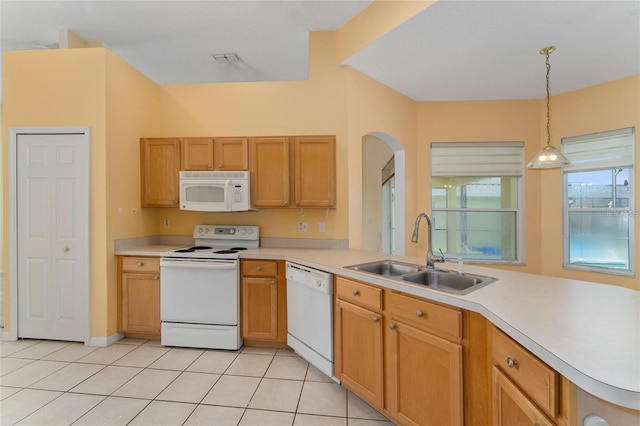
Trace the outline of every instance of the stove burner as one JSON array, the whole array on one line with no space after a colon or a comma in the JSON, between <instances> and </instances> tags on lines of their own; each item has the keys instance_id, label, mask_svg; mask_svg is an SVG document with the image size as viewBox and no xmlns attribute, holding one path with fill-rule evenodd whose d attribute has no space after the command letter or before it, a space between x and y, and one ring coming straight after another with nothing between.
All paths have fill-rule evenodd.
<instances>
[{"instance_id":1,"label":"stove burner","mask_svg":"<svg viewBox=\"0 0 640 426\"><path fill-rule=\"evenodd\" d=\"M176 253L188 253L193 252L199 250L203 250L212 249L212 247L206 246L194 246L188 248L180 249L173 251Z\"/></svg>"},{"instance_id":2,"label":"stove burner","mask_svg":"<svg viewBox=\"0 0 640 426\"><path fill-rule=\"evenodd\" d=\"M229 249L232 250L239 251L246 250L248 249L246 247L233 247Z\"/></svg>"},{"instance_id":3,"label":"stove burner","mask_svg":"<svg viewBox=\"0 0 640 426\"><path fill-rule=\"evenodd\" d=\"M230 254L237 253L237 250L231 249L227 250L220 250L212 252L215 254Z\"/></svg>"}]
</instances>

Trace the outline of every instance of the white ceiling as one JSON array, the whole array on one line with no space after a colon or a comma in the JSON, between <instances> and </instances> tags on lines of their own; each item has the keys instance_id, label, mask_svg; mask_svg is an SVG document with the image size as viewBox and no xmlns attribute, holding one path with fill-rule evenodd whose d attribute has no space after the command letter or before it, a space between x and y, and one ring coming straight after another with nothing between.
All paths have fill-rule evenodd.
<instances>
[{"instance_id":1,"label":"white ceiling","mask_svg":"<svg viewBox=\"0 0 640 426\"><path fill-rule=\"evenodd\" d=\"M557 45L557 51L551 55L551 92L556 94L640 73L640 1L608 1L538 0L527 1L441 0L415 17L346 60L347 64L417 101L541 98L545 96L544 80L545 72L544 57L537 52L546 45ZM152 1L21 1L1 0L0 5L0 30L3 50L47 48L57 48L59 29L69 29L84 39L102 41L115 53L158 83L183 83L302 80L308 76L308 31L336 30L367 6L371 1L256 0ZM216 64L211 54L235 52L243 60L241 64Z\"/></svg>"}]
</instances>

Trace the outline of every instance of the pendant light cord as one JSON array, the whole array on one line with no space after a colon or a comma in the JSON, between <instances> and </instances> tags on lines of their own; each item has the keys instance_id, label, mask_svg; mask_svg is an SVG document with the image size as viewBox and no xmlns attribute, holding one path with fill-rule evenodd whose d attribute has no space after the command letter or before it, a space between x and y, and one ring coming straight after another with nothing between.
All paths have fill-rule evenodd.
<instances>
[{"instance_id":1,"label":"pendant light cord","mask_svg":"<svg viewBox=\"0 0 640 426\"><path fill-rule=\"evenodd\" d=\"M546 107L547 129L547 146L551 145L550 144L550 67L550 63L549 58L550 52L547 48L546 53L546 62L545 60L546 66Z\"/></svg>"}]
</instances>

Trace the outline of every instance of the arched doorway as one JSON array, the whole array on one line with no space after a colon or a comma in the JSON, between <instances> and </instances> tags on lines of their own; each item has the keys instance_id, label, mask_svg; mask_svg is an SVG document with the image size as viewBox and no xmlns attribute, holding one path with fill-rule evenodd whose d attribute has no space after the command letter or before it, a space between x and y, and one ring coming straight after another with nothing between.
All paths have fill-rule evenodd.
<instances>
[{"instance_id":1,"label":"arched doorway","mask_svg":"<svg viewBox=\"0 0 640 426\"><path fill-rule=\"evenodd\" d=\"M404 217L405 195L405 162L404 149L397 140L382 132L373 132L362 137L362 221L363 249L396 254L404 254L404 233L405 225Z\"/></svg>"}]
</instances>

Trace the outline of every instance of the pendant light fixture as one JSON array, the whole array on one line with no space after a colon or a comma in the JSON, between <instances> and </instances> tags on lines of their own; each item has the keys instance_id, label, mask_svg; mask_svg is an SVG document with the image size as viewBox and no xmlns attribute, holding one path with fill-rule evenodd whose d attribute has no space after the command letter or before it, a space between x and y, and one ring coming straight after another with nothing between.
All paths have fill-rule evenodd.
<instances>
[{"instance_id":1,"label":"pendant light fixture","mask_svg":"<svg viewBox=\"0 0 640 426\"><path fill-rule=\"evenodd\" d=\"M546 56L546 119L547 143L545 147L535 155L535 156L527 165L528 168L549 168L560 167L564 165L570 164L570 162L560 151L550 144L550 87L549 83L550 69L549 55L556 50L556 46L549 46L540 50L540 54Z\"/></svg>"}]
</instances>

